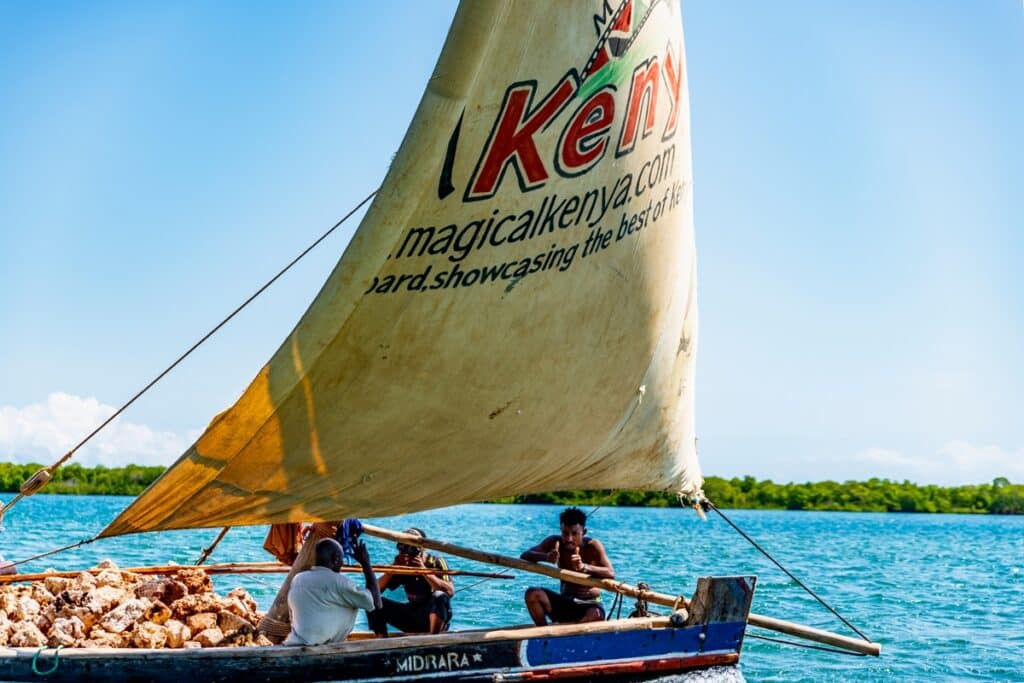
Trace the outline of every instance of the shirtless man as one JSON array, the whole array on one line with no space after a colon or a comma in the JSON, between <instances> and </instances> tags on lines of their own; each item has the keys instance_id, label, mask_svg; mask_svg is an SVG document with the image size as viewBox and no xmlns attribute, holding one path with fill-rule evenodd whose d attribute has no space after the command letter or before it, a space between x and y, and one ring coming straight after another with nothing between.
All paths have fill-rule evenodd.
<instances>
[{"instance_id":1,"label":"shirtless man","mask_svg":"<svg viewBox=\"0 0 1024 683\"><path fill-rule=\"evenodd\" d=\"M615 575L613 568L600 541L586 536L586 514L574 506L563 511L560 516L561 534L549 536L537 545L521 554L521 559L534 562L551 562L561 568L581 572L598 579L613 579ZM546 625L548 617L554 623L578 623L603 620L605 612L600 602L600 590L562 581L559 593L540 587L528 587L524 599L535 625Z\"/></svg>"}]
</instances>

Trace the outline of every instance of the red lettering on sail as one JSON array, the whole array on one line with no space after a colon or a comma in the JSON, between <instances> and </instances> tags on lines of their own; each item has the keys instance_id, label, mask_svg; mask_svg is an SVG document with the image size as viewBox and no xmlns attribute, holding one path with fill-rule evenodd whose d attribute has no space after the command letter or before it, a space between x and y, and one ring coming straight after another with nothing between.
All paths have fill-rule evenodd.
<instances>
[{"instance_id":1,"label":"red lettering on sail","mask_svg":"<svg viewBox=\"0 0 1024 683\"><path fill-rule=\"evenodd\" d=\"M606 87L589 98L575 113L563 133L558 149L557 163L559 171L564 175L573 176L586 172L602 158L608 145L608 131L612 126L615 110L613 88Z\"/></svg>"},{"instance_id":2,"label":"red lettering on sail","mask_svg":"<svg viewBox=\"0 0 1024 683\"><path fill-rule=\"evenodd\" d=\"M662 71L668 92L671 109L662 137L663 141L669 139L675 132L679 116L679 109L683 64L674 56L670 44L666 49L665 65Z\"/></svg>"},{"instance_id":3,"label":"red lettering on sail","mask_svg":"<svg viewBox=\"0 0 1024 683\"><path fill-rule=\"evenodd\" d=\"M575 71L570 71L540 103L531 108L536 85L535 81L514 83L506 91L504 101L491 134L466 193L466 200L484 199L494 195L508 164L516 170L522 191L534 189L542 185L550 176L538 152L534 136L548 126L572 98L578 88Z\"/></svg>"},{"instance_id":4,"label":"red lettering on sail","mask_svg":"<svg viewBox=\"0 0 1024 683\"><path fill-rule=\"evenodd\" d=\"M616 154L621 156L632 151L638 138L646 138L654 129L659 79L659 63L656 56L636 67L633 74L626 112ZM641 132L641 119L643 119Z\"/></svg>"}]
</instances>

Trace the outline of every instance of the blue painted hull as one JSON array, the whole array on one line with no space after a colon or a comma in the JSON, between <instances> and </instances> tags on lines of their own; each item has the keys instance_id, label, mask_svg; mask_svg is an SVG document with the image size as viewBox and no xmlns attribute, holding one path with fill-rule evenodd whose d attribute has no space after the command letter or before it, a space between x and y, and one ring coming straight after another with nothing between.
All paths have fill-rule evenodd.
<instances>
[{"instance_id":1,"label":"blue painted hull","mask_svg":"<svg viewBox=\"0 0 1024 683\"><path fill-rule=\"evenodd\" d=\"M603 622L596 633L558 635L557 630L572 631L578 627L530 628L356 641L333 646L308 647L220 648L201 650L69 650L61 652L56 668L45 680L55 682L91 680L170 683L237 680L275 682L300 680L317 681L440 681L639 680L738 662L746 622L712 623L678 628L644 619ZM32 671L33 650L0 650L0 679L15 681L37 681L41 678ZM46 670L55 665L53 650L47 650L36 660L37 669Z\"/></svg>"}]
</instances>

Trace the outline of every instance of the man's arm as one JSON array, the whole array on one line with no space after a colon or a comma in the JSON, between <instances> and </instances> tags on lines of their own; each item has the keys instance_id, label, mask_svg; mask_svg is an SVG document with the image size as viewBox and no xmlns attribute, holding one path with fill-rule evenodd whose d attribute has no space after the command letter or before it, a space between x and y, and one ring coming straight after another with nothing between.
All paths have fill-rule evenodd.
<instances>
[{"instance_id":1,"label":"man's arm","mask_svg":"<svg viewBox=\"0 0 1024 683\"><path fill-rule=\"evenodd\" d=\"M426 580L432 591L442 591L451 597L454 593L454 586L452 582L444 579L444 572L448 570L447 563L441 558L437 556L436 561L440 566L438 567L428 567L431 569L438 569L439 574L423 574L422 577ZM419 568L428 568L425 559L425 553L420 552L416 557L411 560L411 566Z\"/></svg>"},{"instance_id":2,"label":"man's arm","mask_svg":"<svg viewBox=\"0 0 1024 683\"><path fill-rule=\"evenodd\" d=\"M520 559L533 562L542 562L546 561L557 565L559 554L559 545L560 537L552 535L546 538L540 543L522 553Z\"/></svg>"},{"instance_id":3,"label":"man's arm","mask_svg":"<svg viewBox=\"0 0 1024 683\"><path fill-rule=\"evenodd\" d=\"M367 548L363 542L359 542L355 549L354 555L356 560L361 567L364 576L366 589L370 592L372 599L374 609L378 610L382 608L382 602L378 582L372 566Z\"/></svg>"},{"instance_id":4,"label":"man's arm","mask_svg":"<svg viewBox=\"0 0 1024 683\"><path fill-rule=\"evenodd\" d=\"M593 556L590 562L580 562L580 566L577 570L587 574L592 577L602 579L615 579L615 573L611 563L601 542L595 539L590 539L588 547L591 551L587 554Z\"/></svg>"}]
</instances>

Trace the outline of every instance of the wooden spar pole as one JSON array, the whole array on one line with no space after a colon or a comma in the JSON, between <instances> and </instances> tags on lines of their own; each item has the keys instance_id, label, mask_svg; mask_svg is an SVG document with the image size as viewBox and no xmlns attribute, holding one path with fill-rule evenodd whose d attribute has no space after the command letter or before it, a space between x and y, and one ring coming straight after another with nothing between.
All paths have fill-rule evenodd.
<instances>
[{"instance_id":1,"label":"wooden spar pole","mask_svg":"<svg viewBox=\"0 0 1024 683\"><path fill-rule=\"evenodd\" d=\"M221 531L210 546L206 548L204 548L200 557L195 564L195 566L200 566L205 562L216 547L230 529L230 526L226 526Z\"/></svg>"},{"instance_id":2,"label":"wooden spar pole","mask_svg":"<svg viewBox=\"0 0 1024 683\"><path fill-rule=\"evenodd\" d=\"M493 553L489 553L444 542L389 530L364 523L363 529L366 534L392 541L422 547L465 558L543 575L580 585L599 588L670 607L688 606L689 602L684 596L676 596L645 590L612 579L596 579L582 573L539 564ZM750 613L747 620L749 624L801 638L864 654L880 656L881 646L877 643L857 639L774 618Z\"/></svg>"},{"instance_id":3,"label":"wooden spar pole","mask_svg":"<svg viewBox=\"0 0 1024 683\"><path fill-rule=\"evenodd\" d=\"M211 575L238 574L260 574L283 573L290 571L291 566L273 562L254 562L252 563L224 563L201 566L203 571ZM104 570L94 568L86 570L52 572L0 576L0 585L43 580L53 577L64 578L75 578L83 572L97 574ZM170 575L182 570L188 570L195 567L186 565L164 565L127 568L119 568L117 571L143 575ZM373 567L374 572L409 575L437 574L437 569L388 565L378 565ZM450 576L464 576L503 579L512 579L512 575L458 570L448 570L444 573ZM339 570L343 573L361 573L361 568L357 566L344 566Z\"/></svg>"}]
</instances>

